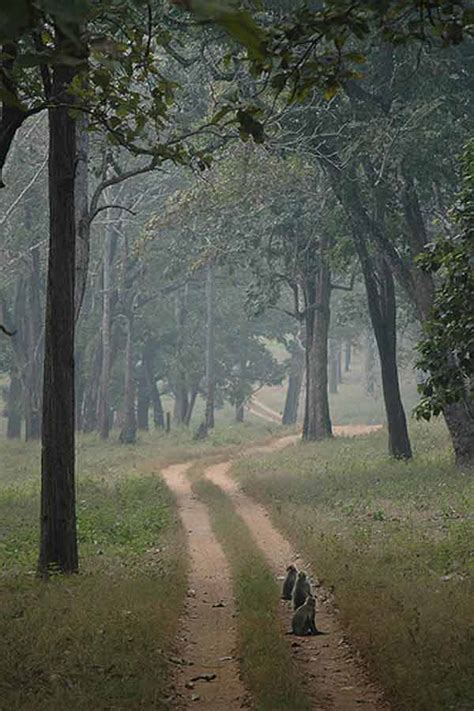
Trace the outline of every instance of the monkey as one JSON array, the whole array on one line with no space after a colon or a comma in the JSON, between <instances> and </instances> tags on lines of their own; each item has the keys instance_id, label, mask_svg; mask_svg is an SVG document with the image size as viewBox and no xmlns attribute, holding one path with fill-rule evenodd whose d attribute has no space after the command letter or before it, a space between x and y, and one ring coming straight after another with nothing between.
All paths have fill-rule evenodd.
<instances>
[{"instance_id":1,"label":"monkey","mask_svg":"<svg viewBox=\"0 0 474 711\"><path fill-rule=\"evenodd\" d=\"M304 571L300 571L293 589L293 606L295 611L299 607L305 603L307 597L312 594L311 585L308 578L306 573Z\"/></svg>"},{"instance_id":2,"label":"monkey","mask_svg":"<svg viewBox=\"0 0 474 711\"><path fill-rule=\"evenodd\" d=\"M314 635L325 634L317 630L315 623L315 614L316 600L312 595L308 595L304 604L302 605L294 612L292 620L292 633L299 636Z\"/></svg>"},{"instance_id":3,"label":"monkey","mask_svg":"<svg viewBox=\"0 0 474 711\"><path fill-rule=\"evenodd\" d=\"M292 600L292 594L296 580L298 572L296 567L292 564L286 568L287 574L284 582L283 587L281 598L284 600Z\"/></svg>"}]
</instances>

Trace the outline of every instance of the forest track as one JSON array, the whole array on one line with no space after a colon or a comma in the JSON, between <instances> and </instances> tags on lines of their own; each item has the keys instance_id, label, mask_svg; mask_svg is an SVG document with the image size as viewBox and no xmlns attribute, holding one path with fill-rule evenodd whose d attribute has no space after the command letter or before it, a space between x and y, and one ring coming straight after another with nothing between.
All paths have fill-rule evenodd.
<instances>
[{"instance_id":1,"label":"forest track","mask_svg":"<svg viewBox=\"0 0 474 711\"><path fill-rule=\"evenodd\" d=\"M241 708L246 702L247 694L239 676L239 666L236 654L237 635L231 573L224 553L212 530L206 506L193 494L187 472L194 462L166 467L161 473L164 480L175 496L179 514L187 537L191 563L185 618L178 638L181 658L172 659L176 665L174 684L173 707L180 709L194 708L209 711L228 711ZM193 678L208 674L215 674L216 678L209 681L202 679L192 682Z\"/></svg>"},{"instance_id":2,"label":"forest track","mask_svg":"<svg viewBox=\"0 0 474 711\"><path fill-rule=\"evenodd\" d=\"M239 676L239 667L236 655L237 634L231 572L224 553L212 530L206 507L193 493L187 473L193 463L168 467L162 472L163 478L175 495L179 513L187 536L191 559L190 592L184 623L184 637L181 648L184 664L179 666L175 679L176 698L175 705L178 709L199 708L209 711L233 711L252 704ZM316 588L318 602L317 625L327 635L294 639L287 636L289 646L305 681L304 690L312 700L314 711L385 711L389 708L380 689L371 683L340 628L329 594L321 587ZM290 562L296 562L299 568L311 572L289 543L273 525L266 510L243 492L230 474L234 459L206 467L203 475L220 488L230 499L278 578ZM244 453L250 456L278 451L295 443L298 436L281 437L268 445L249 447ZM291 612L289 604L281 602L282 634L290 628ZM215 672L216 678L209 682L199 680L191 690L185 686L196 675ZM372 432L374 427L357 426L343 429L348 436ZM212 607L222 602L224 607Z\"/></svg>"}]
</instances>

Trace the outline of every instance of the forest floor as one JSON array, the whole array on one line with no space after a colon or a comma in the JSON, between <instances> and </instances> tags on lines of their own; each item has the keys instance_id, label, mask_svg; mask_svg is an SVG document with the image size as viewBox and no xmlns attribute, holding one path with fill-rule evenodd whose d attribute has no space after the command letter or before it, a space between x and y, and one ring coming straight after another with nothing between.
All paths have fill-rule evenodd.
<instances>
[{"instance_id":1,"label":"forest floor","mask_svg":"<svg viewBox=\"0 0 474 711\"><path fill-rule=\"evenodd\" d=\"M33 577L37 550L38 492L38 445L0 442L0 710L55 711L62 708L119 711L123 709L256 709L260 711L344 711L358 708L421 711L464 711L474 707L474 692L470 663L472 656L472 475L454 467L446 433L441 424L411 427L415 454L412 463L390 461L386 453L386 432L375 427L351 425L335 429L341 436L325 443L296 444L297 436L259 417L242 426L218 426L206 442L194 442L190 432L142 435L139 446L128 448L93 437L78 439L78 518L82 573L69 579L57 578L45 586ZM289 636L291 609L279 599L283 574L290 561L311 573L317 598L317 625L325 634L313 639Z\"/></svg>"}]
</instances>

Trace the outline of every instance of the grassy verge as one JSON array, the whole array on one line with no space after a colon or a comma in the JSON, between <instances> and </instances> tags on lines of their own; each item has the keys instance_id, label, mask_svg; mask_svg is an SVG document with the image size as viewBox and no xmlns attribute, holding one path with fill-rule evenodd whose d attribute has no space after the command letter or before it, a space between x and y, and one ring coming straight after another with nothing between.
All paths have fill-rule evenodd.
<instances>
[{"instance_id":1,"label":"grassy verge","mask_svg":"<svg viewBox=\"0 0 474 711\"><path fill-rule=\"evenodd\" d=\"M307 698L300 689L297 671L292 661L286 641L282 637L278 615L279 593L274 577L262 555L258 552L247 528L235 511L228 499L219 488L209 482L200 481L194 484L193 488L209 507L213 527L229 559L234 579L234 587L239 613L239 652L242 674L246 686L252 693L258 711L308 711L311 707Z\"/></svg>"},{"instance_id":2,"label":"grassy verge","mask_svg":"<svg viewBox=\"0 0 474 711\"><path fill-rule=\"evenodd\" d=\"M463 711L474 707L472 602L473 472L460 472L453 467L445 433L441 425L415 426L412 433L417 454L411 463L391 462L385 454L386 441L384 432L362 438L307 445L268 457L239 462L237 471L245 490L270 507L275 522L305 555L328 586L334 586L337 602L350 633L394 701L395 708L428 711L449 710Z\"/></svg>"},{"instance_id":3,"label":"grassy verge","mask_svg":"<svg viewBox=\"0 0 474 711\"><path fill-rule=\"evenodd\" d=\"M77 494L78 531L81 557L81 575L65 579L58 578L45 585L34 578L38 544L39 494L39 445L0 440L0 640L0 709L56 710L65 708L80 709L165 708L168 661L186 588L186 551L170 494L157 475L161 466L182 460L238 451L248 440L270 439L274 429L254 423L237 426L222 424L206 442L193 442L192 432L176 429L168 436L154 432L143 435L136 447L124 447L113 440L105 443L94 436L78 437Z\"/></svg>"}]
</instances>

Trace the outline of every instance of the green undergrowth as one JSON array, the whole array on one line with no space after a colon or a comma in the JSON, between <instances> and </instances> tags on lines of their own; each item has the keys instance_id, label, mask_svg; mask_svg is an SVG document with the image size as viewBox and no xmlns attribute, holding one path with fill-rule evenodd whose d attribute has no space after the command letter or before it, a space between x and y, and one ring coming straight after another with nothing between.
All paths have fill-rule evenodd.
<instances>
[{"instance_id":1,"label":"green undergrowth","mask_svg":"<svg viewBox=\"0 0 474 711\"><path fill-rule=\"evenodd\" d=\"M394 708L421 711L466 711L474 707L472 585L473 503L473 470L460 471L454 467L446 433L440 423L416 426L411 429L416 455L410 463L391 461L386 454L386 434L382 432L365 437L302 445L273 455L238 462L236 472L245 490L270 508L274 521L304 554L326 586L333 586L342 618L352 637L393 701Z\"/></svg>"},{"instance_id":2,"label":"green undergrowth","mask_svg":"<svg viewBox=\"0 0 474 711\"><path fill-rule=\"evenodd\" d=\"M281 628L278 617L279 592L273 575L261 553L256 549L255 544L247 528L224 493L209 481L194 482L193 488L209 507L213 528L222 545L231 565L234 582L234 589L238 610L238 644L243 680L252 694L257 711L308 711L311 707L308 699L300 689L300 682L286 642L281 635Z\"/></svg>"}]
</instances>

